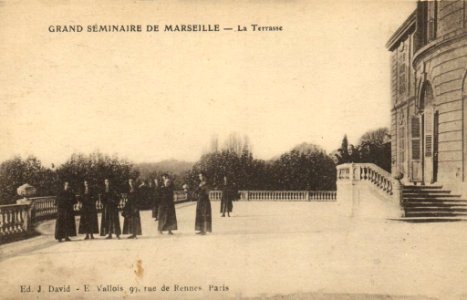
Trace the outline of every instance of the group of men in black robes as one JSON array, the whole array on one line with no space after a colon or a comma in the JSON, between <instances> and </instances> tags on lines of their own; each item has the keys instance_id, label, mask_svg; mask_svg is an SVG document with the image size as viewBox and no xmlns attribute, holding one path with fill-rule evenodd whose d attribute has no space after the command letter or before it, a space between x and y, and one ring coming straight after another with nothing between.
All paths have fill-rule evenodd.
<instances>
[{"instance_id":1,"label":"group of men in black robes","mask_svg":"<svg viewBox=\"0 0 467 300\"><path fill-rule=\"evenodd\" d=\"M133 179L129 179L126 194L127 200L122 212L124 218L123 231L121 229L119 215L119 207L121 195L111 184L109 179L104 179L104 186L101 192L102 216L99 230L96 203L99 197L91 187L86 179L80 191L81 215L79 227L79 234L86 234L85 239L94 239L94 234L99 233L107 239L112 239L114 234L119 239L121 234L129 234L129 239L133 239L142 234L140 211L142 202L147 202L148 197L153 200L152 215L158 222L158 230L161 235L166 230L170 236L178 228L174 199L174 191L172 182L167 174L162 175L162 186L156 178L153 185L147 186L143 184L137 187ZM64 189L57 195L56 204L58 210L55 234L55 238L60 242L64 240L69 241L71 236L76 236L76 231L74 205L79 203L68 182L64 182ZM204 235L208 232L212 232L212 213L209 195L210 188L205 174L200 172L199 177L200 183L196 189L197 199L195 226L197 234ZM221 211L223 218L227 212L228 217L232 211L232 201L236 198L237 191L225 176L222 188Z\"/></svg>"},{"instance_id":2,"label":"group of men in black robes","mask_svg":"<svg viewBox=\"0 0 467 300\"><path fill-rule=\"evenodd\" d=\"M104 187L101 193L102 213L100 228L99 232L98 220L96 203L98 199L97 193L90 186L87 180L84 180L79 196L81 207L80 213L81 215L78 233L86 235L85 239L94 239L94 234L99 234L111 240L114 233L118 239L122 233L119 216L119 205L121 197L120 193L111 185L109 179L104 179ZM57 213L57 218L55 232L55 237L60 243L62 240L69 241L71 236L76 236L75 214L74 207L78 200L74 192L71 190L69 182L65 182L63 190L59 192L56 199ZM129 179L128 183L127 200L122 214L124 217L123 234L130 234L129 238L136 238L136 235L142 235L139 208L142 194L135 184L133 179Z\"/></svg>"}]
</instances>

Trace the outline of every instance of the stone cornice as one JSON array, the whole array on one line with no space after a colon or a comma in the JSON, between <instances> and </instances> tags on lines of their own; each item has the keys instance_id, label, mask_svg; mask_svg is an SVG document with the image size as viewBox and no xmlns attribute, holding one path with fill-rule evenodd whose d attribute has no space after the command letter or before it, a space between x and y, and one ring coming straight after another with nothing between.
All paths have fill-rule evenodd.
<instances>
[{"instance_id":1,"label":"stone cornice","mask_svg":"<svg viewBox=\"0 0 467 300\"><path fill-rule=\"evenodd\" d=\"M412 66L415 70L416 67L424 57L433 53L437 51L442 48L459 41L467 37L467 30L461 29L456 35L447 37L445 36L437 39L429 43L417 51L414 55L412 62Z\"/></svg>"},{"instance_id":2,"label":"stone cornice","mask_svg":"<svg viewBox=\"0 0 467 300\"><path fill-rule=\"evenodd\" d=\"M404 22L396 31L390 38L388 42L386 43L386 47L389 51L393 51L398 45L400 41L404 39L407 35L415 31L416 19L416 9Z\"/></svg>"}]
</instances>

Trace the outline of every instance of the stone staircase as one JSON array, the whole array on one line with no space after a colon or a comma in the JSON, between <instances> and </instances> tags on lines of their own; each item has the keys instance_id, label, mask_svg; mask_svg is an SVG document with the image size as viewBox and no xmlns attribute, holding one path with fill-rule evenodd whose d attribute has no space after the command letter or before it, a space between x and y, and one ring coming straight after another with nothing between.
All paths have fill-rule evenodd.
<instances>
[{"instance_id":1,"label":"stone staircase","mask_svg":"<svg viewBox=\"0 0 467 300\"><path fill-rule=\"evenodd\" d=\"M467 200L462 199L460 195L452 195L450 190L446 190L441 186L404 186L402 193L402 204L405 215L403 219L406 221L415 222L439 222L467 220Z\"/></svg>"}]
</instances>

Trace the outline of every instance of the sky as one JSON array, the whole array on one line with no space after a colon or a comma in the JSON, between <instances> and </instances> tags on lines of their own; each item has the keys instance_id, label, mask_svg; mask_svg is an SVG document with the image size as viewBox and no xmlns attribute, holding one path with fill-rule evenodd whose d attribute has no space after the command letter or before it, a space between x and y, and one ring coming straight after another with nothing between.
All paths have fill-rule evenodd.
<instances>
[{"instance_id":1,"label":"sky","mask_svg":"<svg viewBox=\"0 0 467 300\"><path fill-rule=\"evenodd\" d=\"M0 2L0 162L18 154L22 156L35 155L46 164L63 162L74 152L89 153L95 151L118 155L134 162L154 162L167 159L196 161L214 134L222 140L232 132L249 136L256 158L266 159L276 156L303 142L318 144L329 152L339 147L345 133L354 144L365 131L390 125L390 78L389 53L385 47L386 42L415 8L416 1L286 1L113 1L80 1L36 0L23 3L18 1ZM149 24L218 24L222 27L246 26L249 31L191 32L86 32L86 25L104 25ZM49 32L49 25L83 25L84 32ZM282 26L284 31L274 32L251 31L251 24Z\"/></svg>"}]
</instances>

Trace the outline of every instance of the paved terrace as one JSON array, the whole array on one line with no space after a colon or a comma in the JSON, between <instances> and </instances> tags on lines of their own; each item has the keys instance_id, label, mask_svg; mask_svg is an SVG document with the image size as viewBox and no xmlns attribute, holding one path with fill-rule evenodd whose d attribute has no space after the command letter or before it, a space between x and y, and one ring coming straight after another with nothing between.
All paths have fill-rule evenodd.
<instances>
[{"instance_id":1,"label":"paved terrace","mask_svg":"<svg viewBox=\"0 0 467 300\"><path fill-rule=\"evenodd\" d=\"M126 298L165 299L248 298L263 299L280 295L291 295L300 299L389 299L407 298L422 299L428 297L443 298L467 298L467 222L454 222L417 224L392 221L358 221L335 215L336 202L235 202L233 218L221 218L218 212L220 202L213 202L213 234L205 236L194 235L195 204L191 203L177 205L178 230L174 236L158 235L149 211L142 212L143 236L136 240L103 240L83 241L81 236L70 242L58 243L53 240L53 220L40 225L43 236L0 246L0 258L1 298L59 299L70 298L81 299L85 297L103 299ZM70 287L71 292L49 292L50 285ZM42 292L20 292L21 285L36 291L41 284ZM161 291L163 285L170 286L170 291ZM115 291L98 290L101 286ZM88 285L89 291L85 291L84 283ZM193 289L189 293L182 289ZM181 286L176 292L175 285Z\"/></svg>"}]
</instances>

